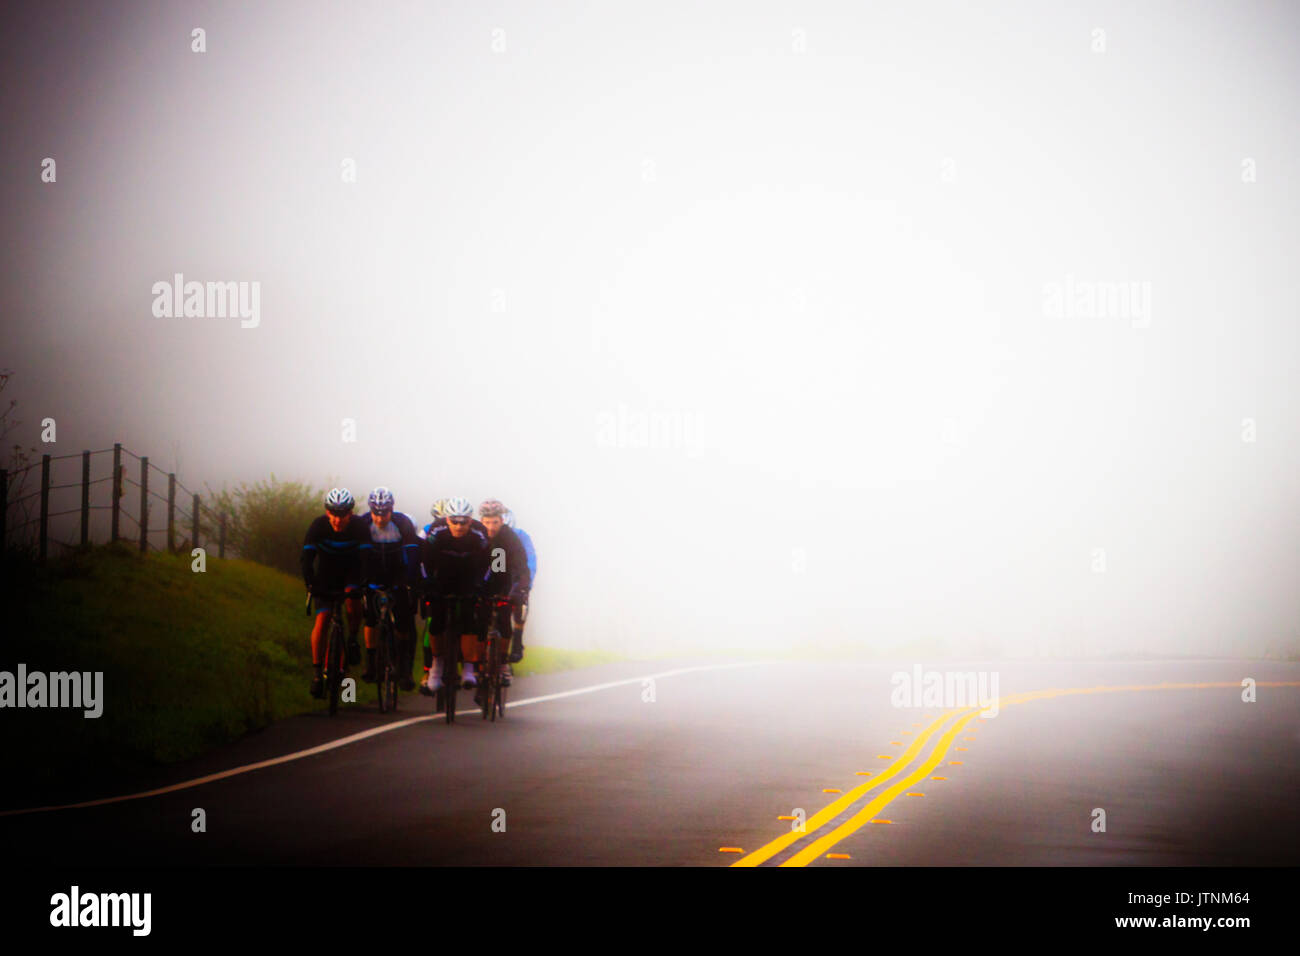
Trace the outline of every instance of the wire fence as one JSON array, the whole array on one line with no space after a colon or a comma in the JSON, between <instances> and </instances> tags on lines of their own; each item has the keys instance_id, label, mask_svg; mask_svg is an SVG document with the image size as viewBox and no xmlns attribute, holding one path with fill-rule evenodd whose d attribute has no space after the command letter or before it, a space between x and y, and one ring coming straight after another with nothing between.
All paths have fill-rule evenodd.
<instances>
[{"instance_id":1,"label":"wire fence","mask_svg":"<svg viewBox=\"0 0 1300 956\"><path fill-rule=\"evenodd\" d=\"M141 551L188 551L199 546L226 557L227 514L213 511L171 473L165 471L118 443L110 448L56 456L44 455L41 460L13 470L0 469L0 539L6 551L27 552L43 564L52 544L70 550L106 541L136 542ZM74 466L61 463L80 460L80 475L74 474ZM108 471L92 478L92 471ZM59 481L53 480L57 465Z\"/></svg>"}]
</instances>

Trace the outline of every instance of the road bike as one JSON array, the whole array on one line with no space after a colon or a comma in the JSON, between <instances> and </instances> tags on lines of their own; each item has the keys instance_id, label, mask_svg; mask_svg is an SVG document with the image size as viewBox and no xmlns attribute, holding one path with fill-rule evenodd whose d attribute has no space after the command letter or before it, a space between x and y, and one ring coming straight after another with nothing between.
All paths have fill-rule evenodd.
<instances>
[{"instance_id":1,"label":"road bike","mask_svg":"<svg viewBox=\"0 0 1300 956\"><path fill-rule=\"evenodd\" d=\"M474 600L466 597L445 596L442 600L446 616L442 624L442 645L441 649L442 671L441 687L435 693L435 713L444 712L446 724L455 722L456 694L460 686L458 667L460 660L461 633L463 628L462 610L463 602Z\"/></svg>"},{"instance_id":2,"label":"road bike","mask_svg":"<svg viewBox=\"0 0 1300 956\"><path fill-rule=\"evenodd\" d=\"M326 638L326 656L323 673L330 716L336 716L339 707L342 683L346 671L347 657L344 629L344 618L347 606L347 598L359 596L356 591L312 591L308 597L308 615L312 614L314 601L327 600L331 605L330 621Z\"/></svg>"},{"instance_id":3,"label":"road bike","mask_svg":"<svg viewBox=\"0 0 1300 956\"><path fill-rule=\"evenodd\" d=\"M481 657L485 667L479 677L478 686L475 696L475 702L480 708L483 719L489 719L494 722L499 715L504 721L505 713L506 689L504 682L504 663L510 648L503 646L504 639L497 625L498 612L511 607L511 601L500 597L484 598L480 606L490 616L484 642L484 651Z\"/></svg>"},{"instance_id":4,"label":"road bike","mask_svg":"<svg viewBox=\"0 0 1300 956\"><path fill-rule=\"evenodd\" d=\"M378 703L380 712L396 711L398 704L398 685L400 670L400 657L396 635L396 621L393 614L391 597L385 587L372 590L378 624L378 635L375 664Z\"/></svg>"}]
</instances>

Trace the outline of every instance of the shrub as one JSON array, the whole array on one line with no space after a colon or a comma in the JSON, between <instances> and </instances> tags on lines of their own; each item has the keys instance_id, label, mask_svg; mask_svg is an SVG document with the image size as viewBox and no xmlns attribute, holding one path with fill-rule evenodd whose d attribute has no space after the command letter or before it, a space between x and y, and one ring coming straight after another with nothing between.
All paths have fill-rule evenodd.
<instances>
[{"instance_id":1,"label":"shrub","mask_svg":"<svg viewBox=\"0 0 1300 956\"><path fill-rule=\"evenodd\" d=\"M223 512L227 515L227 547L240 557L273 567L295 576L299 574L302 543L307 527L314 518L323 513L325 492L302 482L282 481L272 475L270 480L252 484L242 483L235 489L210 494L210 521ZM216 540L217 529L213 526L206 531L210 540Z\"/></svg>"}]
</instances>

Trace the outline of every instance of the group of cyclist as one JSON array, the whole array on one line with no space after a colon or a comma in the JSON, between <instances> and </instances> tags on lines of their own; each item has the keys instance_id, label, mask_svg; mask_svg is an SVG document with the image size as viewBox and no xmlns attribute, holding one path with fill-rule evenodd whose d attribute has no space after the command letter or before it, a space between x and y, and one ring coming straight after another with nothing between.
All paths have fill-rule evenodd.
<instances>
[{"instance_id":1,"label":"group of cyclist","mask_svg":"<svg viewBox=\"0 0 1300 956\"><path fill-rule=\"evenodd\" d=\"M441 642L450 635L475 634L482 641L492 623L509 646L508 662L515 663L523 658L523 630L529 595L536 572L536 554L529 536L516 526L513 514L496 498L482 501L476 521L472 502L462 497L438 499L431 507L432 520L420 530L406 514L395 511L394 495L384 486L370 492L368 514L355 514L356 501L346 488L333 488L325 498L325 513L314 520L307 530L301 557L302 576L317 608L311 638L313 668L312 697L324 697L323 664L325 639L332 615L346 602L348 626L347 663L358 664L361 656L357 635L363 621L367 665L362 681L377 682L376 653L379 590L389 594L397 638L399 686L408 692L417 686L411 677L415 646L415 603L425 619L424 676L418 686L422 694L433 696L446 682L454 683L458 675L444 675ZM473 662L466 661L460 683L469 689L478 685ZM508 687L511 674L509 663L503 669L503 683Z\"/></svg>"}]
</instances>

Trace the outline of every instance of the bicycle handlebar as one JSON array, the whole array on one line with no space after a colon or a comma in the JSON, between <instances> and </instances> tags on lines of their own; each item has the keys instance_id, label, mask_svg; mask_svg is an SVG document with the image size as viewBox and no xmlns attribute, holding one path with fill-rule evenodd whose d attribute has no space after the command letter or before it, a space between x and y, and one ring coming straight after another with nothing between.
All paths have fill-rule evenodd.
<instances>
[{"instance_id":1,"label":"bicycle handlebar","mask_svg":"<svg viewBox=\"0 0 1300 956\"><path fill-rule=\"evenodd\" d=\"M518 606L506 596L496 595L468 594L453 594L431 595L426 593L421 595L419 599L419 606L421 614L425 614L425 606L435 601L446 603L460 602L464 601L471 602L476 609L486 609Z\"/></svg>"},{"instance_id":2,"label":"bicycle handlebar","mask_svg":"<svg viewBox=\"0 0 1300 956\"><path fill-rule=\"evenodd\" d=\"M425 591L420 595L426 599L453 600L469 600L477 602L498 601L510 603L508 597L501 595L487 595L475 592L463 593L432 593Z\"/></svg>"}]
</instances>

